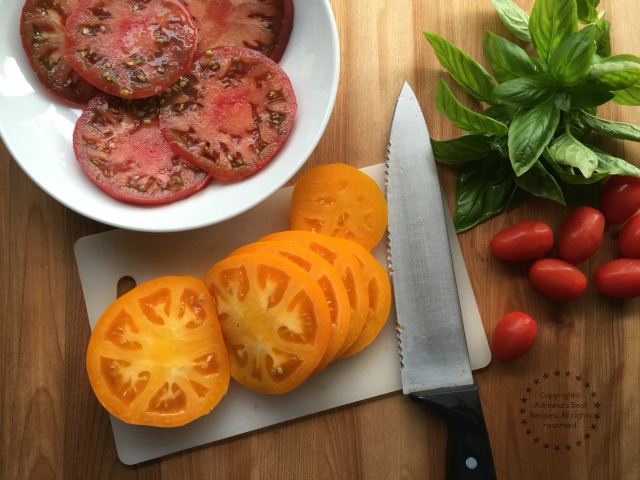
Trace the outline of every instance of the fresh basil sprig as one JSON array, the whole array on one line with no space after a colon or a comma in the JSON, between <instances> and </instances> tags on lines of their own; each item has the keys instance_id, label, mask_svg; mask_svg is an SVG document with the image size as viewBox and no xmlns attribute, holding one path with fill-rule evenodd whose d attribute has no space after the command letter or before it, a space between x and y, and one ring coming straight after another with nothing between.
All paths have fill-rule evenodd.
<instances>
[{"instance_id":1,"label":"fresh basil sprig","mask_svg":"<svg viewBox=\"0 0 640 480\"><path fill-rule=\"evenodd\" d=\"M491 0L499 17L507 28L521 43L516 43L490 32L483 34L483 49L490 72L447 40L432 32L423 32L440 63L463 90L486 107L478 113L461 104L444 80L439 83L436 94L436 107L447 119L464 132L460 137L449 140L431 140L434 154L440 162L459 166L456 184L456 231L462 232L497 214L515 207L531 195L574 206L596 202L602 181L609 175L640 176L640 168L599 150L588 142L591 132L613 138L640 142L640 126L599 118L596 108L610 101L623 105L640 106L640 57L628 54L611 55L610 23L597 8L601 0L535 0L530 15L511 0Z\"/></svg>"}]
</instances>

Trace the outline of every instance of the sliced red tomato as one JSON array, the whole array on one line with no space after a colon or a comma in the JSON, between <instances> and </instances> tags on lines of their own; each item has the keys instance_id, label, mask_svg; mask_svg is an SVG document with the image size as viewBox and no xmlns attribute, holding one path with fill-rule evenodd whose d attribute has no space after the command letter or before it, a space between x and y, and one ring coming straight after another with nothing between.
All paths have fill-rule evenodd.
<instances>
[{"instance_id":1,"label":"sliced red tomato","mask_svg":"<svg viewBox=\"0 0 640 480\"><path fill-rule=\"evenodd\" d=\"M255 172L266 165L282 147L292 128L297 108L295 95L288 76L278 65L267 57L255 51L240 47L220 47L206 52L195 60L194 66L181 82L182 88L172 103L162 109L160 119L162 131L180 155L218 179L226 180L243 178Z\"/></svg>"},{"instance_id":2,"label":"sliced red tomato","mask_svg":"<svg viewBox=\"0 0 640 480\"><path fill-rule=\"evenodd\" d=\"M97 89L81 77L67 62L63 57L65 52L65 22L74 4L54 0L27 0L23 6L20 23L20 32L22 44L32 68L41 83L50 91L61 98L78 105L84 105L98 93Z\"/></svg>"},{"instance_id":3,"label":"sliced red tomato","mask_svg":"<svg viewBox=\"0 0 640 480\"><path fill-rule=\"evenodd\" d=\"M190 66L195 53L197 38L196 25L185 5L179 0L135 0L107 2L100 0L84 0L70 14L66 23L65 60L89 82L109 94L129 99L147 97L161 92L176 82Z\"/></svg>"},{"instance_id":4,"label":"sliced red tomato","mask_svg":"<svg viewBox=\"0 0 640 480\"><path fill-rule=\"evenodd\" d=\"M198 53L218 46L239 46L254 49L278 62L284 53L290 37L293 25L293 0L187 0L188 7L195 18L198 29Z\"/></svg>"},{"instance_id":5,"label":"sliced red tomato","mask_svg":"<svg viewBox=\"0 0 640 480\"><path fill-rule=\"evenodd\" d=\"M384 194L376 182L365 173L350 165L335 163L315 167L305 173L296 184L293 190L290 215L291 228L295 230L309 230L331 236L352 240L370 250L379 243L386 231L388 218L388 210Z\"/></svg>"},{"instance_id":6,"label":"sliced red tomato","mask_svg":"<svg viewBox=\"0 0 640 480\"><path fill-rule=\"evenodd\" d=\"M308 231L301 231L287 230L268 235L260 241L282 241L289 242L303 246L320 255L337 269L348 292L351 314L349 329L344 342L337 355L338 358L351 347L357 339L362 331L368 315L369 305L369 290L362 266L356 256L343 245L339 239Z\"/></svg>"},{"instance_id":7,"label":"sliced red tomato","mask_svg":"<svg viewBox=\"0 0 640 480\"><path fill-rule=\"evenodd\" d=\"M126 100L101 94L89 102L76 123L73 138L74 151L78 162L91 181L111 196L122 201L139 204L165 204L187 197L205 186L210 179L209 175L180 158L171 148L160 131L157 117L160 99Z\"/></svg>"},{"instance_id":8,"label":"sliced red tomato","mask_svg":"<svg viewBox=\"0 0 640 480\"><path fill-rule=\"evenodd\" d=\"M162 427L171 427L183 425L210 412L227 392L230 379L229 361L214 303L201 279L185 277L161 277L139 285L113 302L99 319L92 333L87 350L86 365L90 383L99 401L113 415L126 423Z\"/></svg>"},{"instance_id":9,"label":"sliced red tomato","mask_svg":"<svg viewBox=\"0 0 640 480\"><path fill-rule=\"evenodd\" d=\"M332 327L332 333L330 343L324 356L314 373L320 373L330 362L334 360L346 337L349 328L351 313L348 294L345 286L336 268L323 258L306 247L283 241L261 241L248 244L233 252L232 254L260 252L270 253L279 255L292 261L309 273L316 281L322 289L331 315Z\"/></svg>"},{"instance_id":10,"label":"sliced red tomato","mask_svg":"<svg viewBox=\"0 0 640 480\"><path fill-rule=\"evenodd\" d=\"M215 300L225 343L229 352L232 377L246 387L260 393L279 394L293 390L305 382L313 373L322 360L329 344L332 332L330 312L322 289L309 273L293 262L279 255L261 252L231 255L212 266L206 275L204 281Z\"/></svg>"}]
</instances>

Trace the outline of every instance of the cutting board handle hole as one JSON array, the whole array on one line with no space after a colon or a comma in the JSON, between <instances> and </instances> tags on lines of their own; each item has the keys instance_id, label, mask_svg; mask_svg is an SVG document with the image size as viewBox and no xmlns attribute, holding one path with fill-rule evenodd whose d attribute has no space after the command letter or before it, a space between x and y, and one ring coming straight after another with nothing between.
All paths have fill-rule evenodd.
<instances>
[{"instance_id":1,"label":"cutting board handle hole","mask_svg":"<svg viewBox=\"0 0 640 480\"><path fill-rule=\"evenodd\" d=\"M118 298L125 294L131 290L136 287L136 282L134 278L130 276L123 276L118 280L117 285L117 296Z\"/></svg>"}]
</instances>

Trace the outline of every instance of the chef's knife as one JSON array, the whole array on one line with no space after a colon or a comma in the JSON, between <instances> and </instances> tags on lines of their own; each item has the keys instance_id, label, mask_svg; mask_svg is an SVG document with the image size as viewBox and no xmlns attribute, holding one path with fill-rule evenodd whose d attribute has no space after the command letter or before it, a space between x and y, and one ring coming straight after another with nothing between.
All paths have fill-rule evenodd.
<instances>
[{"instance_id":1,"label":"chef's knife","mask_svg":"<svg viewBox=\"0 0 640 480\"><path fill-rule=\"evenodd\" d=\"M445 212L438 174L423 113L412 89L405 82L398 98L390 130L386 170L390 266L394 291L401 361L401 377L403 392L415 401L434 407L443 415L448 429L446 479L496 479L489 440L477 388L473 381L447 231Z\"/></svg>"}]
</instances>

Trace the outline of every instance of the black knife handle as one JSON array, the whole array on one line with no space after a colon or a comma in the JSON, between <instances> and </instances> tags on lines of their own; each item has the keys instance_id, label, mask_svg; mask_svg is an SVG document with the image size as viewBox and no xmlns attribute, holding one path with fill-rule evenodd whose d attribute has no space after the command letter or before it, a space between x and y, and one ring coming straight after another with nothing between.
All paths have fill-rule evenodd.
<instances>
[{"instance_id":1,"label":"black knife handle","mask_svg":"<svg viewBox=\"0 0 640 480\"><path fill-rule=\"evenodd\" d=\"M445 475L446 480L496 480L496 474L488 435L476 384L460 387L444 388L435 390L411 393L410 398L415 401L433 407L442 414L446 423L448 432Z\"/></svg>"}]
</instances>

